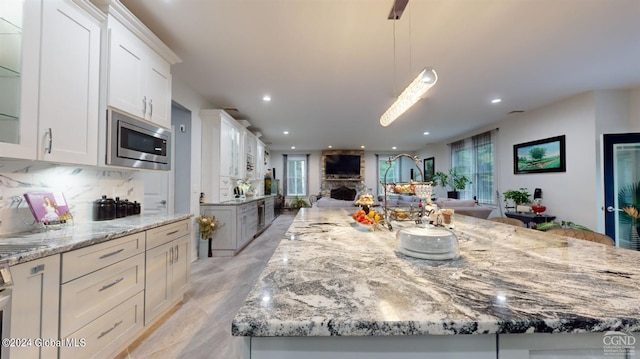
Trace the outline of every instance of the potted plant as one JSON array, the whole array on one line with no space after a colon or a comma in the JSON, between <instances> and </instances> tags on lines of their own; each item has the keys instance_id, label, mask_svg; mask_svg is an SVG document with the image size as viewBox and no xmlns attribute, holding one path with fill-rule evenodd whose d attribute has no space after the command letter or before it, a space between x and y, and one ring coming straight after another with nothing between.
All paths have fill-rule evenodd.
<instances>
[{"instance_id":1,"label":"potted plant","mask_svg":"<svg viewBox=\"0 0 640 359\"><path fill-rule=\"evenodd\" d=\"M307 202L304 199L297 196L296 196L292 199L291 203L291 207L294 208L298 208L307 207L309 206Z\"/></svg>"},{"instance_id":2,"label":"potted plant","mask_svg":"<svg viewBox=\"0 0 640 359\"><path fill-rule=\"evenodd\" d=\"M519 205L531 203L530 197L530 193L528 193L528 188L521 188L517 190L508 190L503 193L503 197L505 202L505 206L507 209L512 207L508 207L506 202L509 200L512 200L515 206L516 210Z\"/></svg>"},{"instance_id":3,"label":"potted plant","mask_svg":"<svg viewBox=\"0 0 640 359\"><path fill-rule=\"evenodd\" d=\"M454 169L450 169L449 173L440 172L436 172L433 176L433 181L439 186L445 188L449 188L452 190L447 192L448 199L449 198L459 199L459 191L465 189L467 185L472 183L468 177L464 175L460 174Z\"/></svg>"}]
</instances>

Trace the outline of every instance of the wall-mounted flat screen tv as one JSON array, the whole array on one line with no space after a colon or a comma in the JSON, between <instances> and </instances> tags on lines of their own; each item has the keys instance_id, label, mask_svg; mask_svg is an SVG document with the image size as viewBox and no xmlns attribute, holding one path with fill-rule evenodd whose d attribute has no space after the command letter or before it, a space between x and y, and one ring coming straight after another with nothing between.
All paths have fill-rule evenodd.
<instances>
[{"instance_id":1,"label":"wall-mounted flat screen tv","mask_svg":"<svg viewBox=\"0 0 640 359\"><path fill-rule=\"evenodd\" d=\"M342 177L360 177L360 155L325 155L325 175L329 176Z\"/></svg>"}]
</instances>

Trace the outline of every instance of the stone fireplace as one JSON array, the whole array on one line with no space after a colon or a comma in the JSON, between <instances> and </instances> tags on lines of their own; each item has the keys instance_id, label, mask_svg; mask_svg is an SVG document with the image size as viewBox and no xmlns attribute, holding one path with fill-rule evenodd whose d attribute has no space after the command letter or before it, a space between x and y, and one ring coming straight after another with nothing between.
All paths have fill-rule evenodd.
<instances>
[{"instance_id":1,"label":"stone fireplace","mask_svg":"<svg viewBox=\"0 0 640 359\"><path fill-rule=\"evenodd\" d=\"M321 192L323 197L328 197L333 189L339 188L343 186L350 189L354 189L358 191L362 189L365 178L365 161L364 150L322 150L321 167ZM357 176L334 178L326 175L325 168L327 155L360 155L360 174Z\"/></svg>"}]
</instances>

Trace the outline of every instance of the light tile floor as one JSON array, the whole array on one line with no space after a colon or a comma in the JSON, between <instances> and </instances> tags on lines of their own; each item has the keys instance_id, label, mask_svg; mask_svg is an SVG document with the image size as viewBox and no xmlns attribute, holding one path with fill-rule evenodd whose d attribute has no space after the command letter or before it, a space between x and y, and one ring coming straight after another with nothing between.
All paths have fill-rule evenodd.
<instances>
[{"instance_id":1,"label":"light tile floor","mask_svg":"<svg viewBox=\"0 0 640 359\"><path fill-rule=\"evenodd\" d=\"M214 257L192 262L192 285L182 303L178 305L158 323L148 330L126 350L116 357L120 359L185 358L242 359L243 338L231 336L231 321L295 217L294 213L285 213L277 217L271 226L237 255L233 257Z\"/></svg>"}]
</instances>

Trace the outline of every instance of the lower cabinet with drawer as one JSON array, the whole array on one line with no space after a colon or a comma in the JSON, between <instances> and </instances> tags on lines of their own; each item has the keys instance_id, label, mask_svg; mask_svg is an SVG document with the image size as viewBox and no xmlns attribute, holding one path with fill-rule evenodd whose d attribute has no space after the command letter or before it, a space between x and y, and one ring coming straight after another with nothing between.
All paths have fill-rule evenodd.
<instances>
[{"instance_id":1,"label":"lower cabinet with drawer","mask_svg":"<svg viewBox=\"0 0 640 359\"><path fill-rule=\"evenodd\" d=\"M14 283L12 291L11 316L11 338L30 338L34 341L38 338L49 339L58 339L58 319L60 264L60 255L58 254L15 265L10 268ZM29 346L11 347L9 354L11 358L29 359L34 358L56 358L58 349L56 346L39 346L34 344Z\"/></svg>"},{"instance_id":2,"label":"lower cabinet with drawer","mask_svg":"<svg viewBox=\"0 0 640 359\"><path fill-rule=\"evenodd\" d=\"M253 240L258 230L258 211L257 202L253 201L243 204L229 205L204 204L200 206L200 214L204 216L215 216L217 220L221 225L211 236L211 247L213 256L233 256L239 252Z\"/></svg>"},{"instance_id":3,"label":"lower cabinet with drawer","mask_svg":"<svg viewBox=\"0 0 640 359\"><path fill-rule=\"evenodd\" d=\"M60 358L109 358L123 349L143 328L143 313L145 262L145 232L134 234L62 254L60 297L60 337L63 341L78 344L60 348Z\"/></svg>"},{"instance_id":4,"label":"lower cabinet with drawer","mask_svg":"<svg viewBox=\"0 0 640 359\"><path fill-rule=\"evenodd\" d=\"M147 231L146 274L145 305L145 326L149 325L158 319L176 303L183 299L184 294L190 286L190 276L191 262L189 257L190 253L190 221L186 220Z\"/></svg>"},{"instance_id":5,"label":"lower cabinet with drawer","mask_svg":"<svg viewBox=\"0 0 640 359\"><path fill-rule=\"evenodd\" d=\"M132 341L140 332L143 327L143 315L144 295L142 291L110 310L83 327L67 336L63 340L71 345L62 346L60 350L60 358L110 358L123 350L126 345Z\"/></svg>"}]
</instances>

